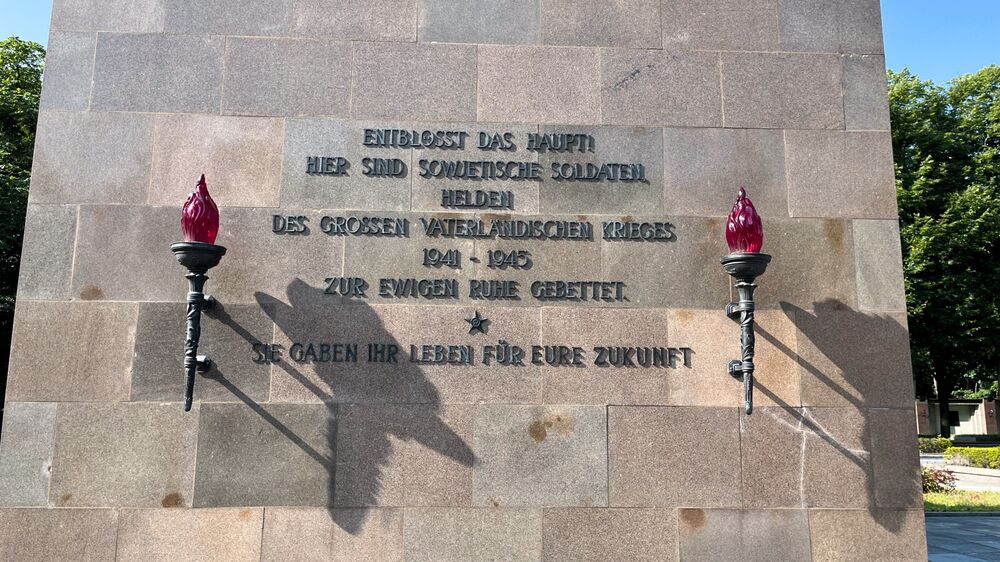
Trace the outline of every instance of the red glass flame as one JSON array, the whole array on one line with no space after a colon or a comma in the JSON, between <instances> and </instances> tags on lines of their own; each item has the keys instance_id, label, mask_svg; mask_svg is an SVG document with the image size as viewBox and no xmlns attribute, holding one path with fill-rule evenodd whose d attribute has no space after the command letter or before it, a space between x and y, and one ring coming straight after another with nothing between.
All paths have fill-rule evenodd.
<instances>
[{"instance_id":1,"label":"red glass flame","mask_svg":"<svg viewBox=\"0 0 1000 562\"><path fill-rule=\"evenodd\" d=\"M741 185L737 199L728 218L726 236L727 242L731 252L757 253L761 251L764 238L762 222L751 200L747 198L745 188Z\"/></svg>"},{"instance_id":2,"label":"red glass flame","mask_svg":"<svg viewBox=\"0 0 1000 562\"><path fill-rule=\"evenodd\" d=\"M185 240L189 242L199 242L214 244L218 233L219 225L219 214L217 206L209 194L204 174L202 174L195 191L190 194L183 208L181 222Z\"/></svg>"}]
</instances>

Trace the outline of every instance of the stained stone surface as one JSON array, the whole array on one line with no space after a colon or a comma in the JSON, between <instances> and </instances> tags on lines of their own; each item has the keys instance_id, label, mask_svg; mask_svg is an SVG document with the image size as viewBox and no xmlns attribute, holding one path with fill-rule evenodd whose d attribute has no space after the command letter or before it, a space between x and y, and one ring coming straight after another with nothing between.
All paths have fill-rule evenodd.
<instances>
[{"instance_id":1,"label":"stained stone surface","mask_svg":"<svg viewBox=\"0 0 1000 562\"><path fill-rule=\"evenodd\" d=\"M242 397L264 402L268 397L270 381L270 367L262 362L254 362L253 345L270 344L273 333L273 323L258 307L246 305L220 305L202 317L202 332L205 338L199 347L199 353L211 357L215 370L208 376L199 376L196 383L198 399L209 401L238 402ZM176 328L185 324L186 303L145 303L140 306L136 332L135 357L133 361L131 395L131 401L182 401L184 394L184 356L176 351L183 349L185 334Z\"/></svg>"},{"instance_id":2,"label":"stained stone surface","mask_svg":"<svg viewBox=\"0 0 1000 562\"><path fill-rule=\"evenodd\" d=\"M403 525L403 534L407 560L452 561L499 559L514 561L538 560L542 542L542 513L536 509L473 508L469 509L414 508L407 510Z\"/></svg>"},{"instance_id":3,"label":"stained stone surface","mask_svg":"<svg viewBox=\"0 0 1000 562\"><path fill-rule=\"evenodd\" d=\"M659 22L660 0L627 0L616 2L581 2L577 0L547 0L541 3L541 34L543 43L554 45L589 45L638 48L661 48L661 32Z\"/></svg>"},{"instance_id":4,"label":"stained stone surface","mask_svg":"<svg viewBox=\"0 0 1000 562\"><path fill-rule=\"evenodd\" d=\"M3 429L4 438L0 448L0 506L46 506L48 502L49 473L51 469L53 437L56 409L56 405L49 403L9 403L4 410Z\"/></svg>"},{"instance_id":5,"label":"stained stone surface","mask_svg":"<svg viewBox=\"0 0 1000 562\"><path fill-rule=\"evenodd\" d=\"M539 35L539 0L472 0L456 3L445 0L423 0L419 4L418 38L420 42L527 44L537 43Z\"/></svg>"},{"instance_id":6,"label":"stained stone surface","mask_svg":"<svg viewBox=\"0 0 1000 562\"><path fill-rule=\"evenodd\" d=\"M611 507L675 507L695 504L720 507L737 507L741 504L739 435L737 408L631 407L608 407L608 461L609 499ZM696 464L689 461L696 450L701 461ZM714 444L710 449L702 446L706 441Z\"/></svg>"},{"instance_id":7,"label":"stained stone surface","mask_svg":"<svg viewBox=\"0 0 1000 562\"><path fill-rule=\"evenodd\" d=\"M478 452L478 463L474 472L474 505L485 507L555 507L560 506L599 507L608 505L606 416L604 407L564 406L497 406L480 406L476 422L476 440Z\"/></svg>"},{"instance_id":8,"label":"stained stone surface","mask_svg":"<svg viewBox=\"0 0 1000 562\"><path fill-rule=\"evenodd\" d=\"M55 507L81 507L98 505L120 507L191 507L196 441L198 434L197 413L185 413L181 405L139 404L61 404L57 410L53 464L48 504Z\"/></svg>"},{"instance_id":9,"label":"stained stone surface","mask_svg":"<svg viewBox=\"0 0 1000 562\"><path fill-rule=\"evenodd\" d=\"M927 558L927 551L923 510L901 510L875 509L871 510L810 510L810 527L813 561L860 561L878 559L923 560ZM851 540L844 540L844 536L850 536Z\"/></svg>"},{"instance_id":10,"label":"stained stone surface","mask_svg":"<svg viewBox=\"0 0 1000 562\"><path fill-rule=\"evenodd\" d=\"M205 113L218 112L220 102L224 39L218 36L199 35L193 36L150 34L102 34L98 38L94 67L94 82L91 104L92 109L111 111L182 112Z\"/></svg>"},{"instance_id":11,"label":"stained stone surface","mask_svg":"<svg viewBox=\"0 0 1000 562\"><path fill-rule=\"evenodd\" d=\"M398 562L403 561L403 509L380 509L374 510L354 509L284 508L266 508L261 547L261 560L268 562L294 562L319 561L351 562L356 560ZM338 521L369 520L362 530L352 532L344 529Z\"/></svg>"},{"instance_id":12,"label":"stained stone surface","mask_svg":"<svg viewBox=\"0 0 1000 562\"><path fill-rule=\"evenodd\" d=\"M260 508L246 509L213 509L121 510L118 534L117 560L152 561L176 560L178 556L185 556L191 553L201 558L211 560L256 561L260 559L261 535L265 509Z\"/></svg>"},{"instance_id":13,"label":"stained stone surface","mask_svg":"<svg viewBox=\"0 0 1000 562\"><path fill-rule=\"evenodd\" d=\"M108 402L128 400L129 396L129 378L132 365L137 307L136 303L87 303L60 301L23 301L16 310L7 387L7 399L14 401Z\"/></svg>"},{"instance_id":14,"label":"stained stone surface","mask_svg":"<svg viewBox=\"0 0 1000 562\"><path fill-rule=\"evenodd\" d=\"M309 39L303 40L248 38L229 39L223 84L223 112L242 115L324 115L346 117L350 112L350 82L344 79L351 74L352 49L348 43ZM310 72L301 72L302 67L310 67Z\"/></svg>"},{"instance_id":15,"label":"stained stone surface","mask_svg":"<svg viewBox=\"0 0 1000 562\"><path fill-rule=\"evenodd\" d=\"M843 72L840 58L833 55L786 53L749 53L727 52L721 54L723 103L725 108L725 126L740 128L840 129L844 126L842 87Z\"/></svg>"},{"instance_id":16,"label":"stained stone surface","mask_svg":"<svg viewBox=\"0 0 1000 562\"><path fill-rule=\"evenodd\" d=\"M600 74L600 58L597 51L576 48L521 46L483 46L478 49L478 120L485 121L528 123L595 124L600 121L601 111L600 84L593 79Z\"/></svg>"},{"instance_id":17,"label":"stained stone surface","mask_svg":"<svg viewBox=\"0 0 1000 562\"><path fill-rule=\"evenodd\" d=\"M209 189L218 203L234 207L277 206L280 180L282 133L282 122L275 119L243 117L161 115L155 118L153 148L155 156L152 167L148 203L155 205L173 204L185 198L193 190L200 174L192 174L191 169L198 170L209 178Z\"/></svg>"},{"instance_id":18,"label":"stained stone surface","mask_svg":"<svg viewBox=\"0 0 1000 562\"><path fill-rule=\"evenodd\" d=\"M912 387L879 0L55 0L26 219L0 455L0 559L21 560L730 560L925 560ZM169 248L183 239L179 209L203 172L220 212L217 243L228 250L205 284L220 306L202 315L199 353L210 355L215 367L197 377L192 411L182 411L187 274ZM725 221L740 186L745 186L765 225L764 251L774 258L756 284L754 413L743 413L744 390L726 366L741 355L739 324L723 312L738 295L719 261L726 252ZM595 281L621 286L621 295L573 293ZM618 173L642 165L644 182Z\"/></svg>"},{"instance_id":19,"label":"stained stone surface","mask_svg":"<svg viewBox=\"0 0 1000 562\"><path fill-rule=\"evenodd\" d=\"M669 48L770 51L778 50L778 0L703 0L699 2L663 2L661 6L661 21L663 28L663 48Z\"/></svg>"},{"instance_id":20,"label":"stained stone surface","mask_svg":"<svg viewBox=\"0 0 1000 562\"><path fill-rule=\"evenodd\" d=\"M556 508L543 510L543 559L549 561L594 561L614 559L649 561L672 559L676 551L676 516L672 510L647 509L625 509Z\"/></svg>"},{"instance_id":21,"label":"stained stone surface","mask_svg":"<svg viewBox=\"0 0 1000 562\"><path fill-rule=\"evenodd\" d=\"M194 485L194 507L208 507L314 505L331 505L334 489L334 466L336 443L337 408L324 405L287 404L263 406L248 400L246 404L205 404L202 408L198 429L199 440L196 475Z\"/></svg>"},{"instance_id":22,"label":"stained stone surface","mask_svg":"<svg viewBox=\"0 0 1000 562\"><path fill-rule=\"evenodd\" d=\"M723 124L720 90L719 55L710 52L670 50L621 50L602 50L601 65L601 107L605 122L634 125L655 125L693 127L718 127Z\"/></svg>"},{"instance_id":23,"label":"stained stone surface","mask_svg":"<svg viewBox=\"0 0 1000 562\"><path fill-rule=\"evenodd\" d=\"M18 283L18 296L22 298L59 299L68 297L73 263L73 248L75 244L77 207L67 205L38 205L30 204L26 210L25 233L22 244L20 277Z\"/></svg>"},{"instance_id":24,"label":"stained stone surface","mask_svg":"<svg viewBox=\"0 0 1000 562\"><path fill-rule=\"evenodd\" d=\"M0 535L5 539L0 542L0 558L7 560L69 560L91 562L107 561L114 558L116 550L116 533L118 514L114 509L65 509L57 510L41 508L37 509L0 509Z\"/></svg>"},{"instance_id":25,"label":"stained stone surface","mask_svg":"<svg viewBox=\"0 0 1000 562\"><path fill-rule=\"evenodd\" d=\"M149 181L153 132L153 116L130 113L111 113L47 111L40 111L29 199L33 203L91 204L139 204L146 200Z\"/></svg>"},{"instance_id":26,"label":"stained stone surface","mask_svg":"<svg viewBox=\"0 0 1000 562\"><path fill-rule=\"evenodd\" d=\"M86 110L90 102L90 84L96 40L96 35L92 33L66 32L53 31L52 46L47 51L45 57L45 89L39 105L43 109Z\"/></svg>"},{"instance_id":27,"label":"stained stone surface","mask_svg":"<svg viewBox=\"0 0 1000 562\"><path fill-rule=\"evenodd\" d=\"M749 511L712 509L680 509L678 517L678 538L681 560L712 560L785 561L792 562L810 559L808 511L804 510Z\"/></svg>"}]
</instances>

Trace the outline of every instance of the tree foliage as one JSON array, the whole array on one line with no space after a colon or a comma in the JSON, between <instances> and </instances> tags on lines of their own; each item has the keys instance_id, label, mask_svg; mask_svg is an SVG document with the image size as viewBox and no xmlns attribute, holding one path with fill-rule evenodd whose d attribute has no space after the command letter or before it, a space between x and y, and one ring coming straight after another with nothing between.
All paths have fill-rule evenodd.
<instances>
[{"instance_id":1,"label":"tree foliage","mask_svg":"<svg viewBox=\"0 0 1000 562\"><path fill-rule=\"evenodd\" d=\"M973 388L977 380L989 383L1000 374L1000 186L1000 67L995 65L952 81L946 88L920 79L908 71L889 72L889 92L911 340L918 393L929 396L931 378L944 407L954 391Z\"/></svg>"},{"instance_id":2,"label":"tree foliage","mask_svg":"<svg viewBox=\"0 0 1000 562\"><path fill-rule=\"evenodd\" d=\"M40 44L11 37L0 42L0 315L11 312L16 287L36 125L45 51Z\"/></svg>"}]
</instances>

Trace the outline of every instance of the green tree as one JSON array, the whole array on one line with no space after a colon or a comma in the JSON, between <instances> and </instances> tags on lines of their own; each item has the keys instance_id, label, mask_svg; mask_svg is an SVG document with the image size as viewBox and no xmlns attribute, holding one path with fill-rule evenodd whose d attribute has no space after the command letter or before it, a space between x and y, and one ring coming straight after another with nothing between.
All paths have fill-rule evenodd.
<instances>
[{"instance_id":1,"label":"green tree","mask_svg":"<svg viewBox=\"0 0 1000 562\"><path fill-rule=\"evenodd\" d=\"M41 45L11 37L0 42L0 314L9 313L12 309L16 287L27 197L45 51Z\"/></svg>"},{"instance_id":2,"label":"green tree","mask_svg":"<svg viewBox=\"0 0 1000 562\"><path fill-rule=\"evenodd\" d=\"M949 435L948 415L950 398L956 390L972 389L977 379L998 376L1000 353L1000 182L1000 67L993 66L955 80L946 88L920 79L907 71L889 73L889 93L906 284L916 382L919 393L928 394L931 379L936 387L940 407L942 435Z\"/></svg>"}]
</instances>

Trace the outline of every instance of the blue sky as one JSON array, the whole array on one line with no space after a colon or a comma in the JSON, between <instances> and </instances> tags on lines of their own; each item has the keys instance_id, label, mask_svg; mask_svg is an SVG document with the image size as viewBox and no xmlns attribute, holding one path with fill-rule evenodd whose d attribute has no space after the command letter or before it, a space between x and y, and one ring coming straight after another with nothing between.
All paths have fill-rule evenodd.
<instances>
[{"instance_id":1,"label":"blue sky","mask_svg":"<svg viewBox=\"0 0 1000 562\"><path fill-rule=\"evenodd\" d=\"M882 0L885 35L887 67L897 70L908 67L922 78L945 82L958 75L973 72L991 63L1000 64L1000 35L995 24L1000 21L1000 0ZM15 35L42 43L46 43L51 2L47 0L0 0L0 38Z\"/></svg>"}]
</instances>

